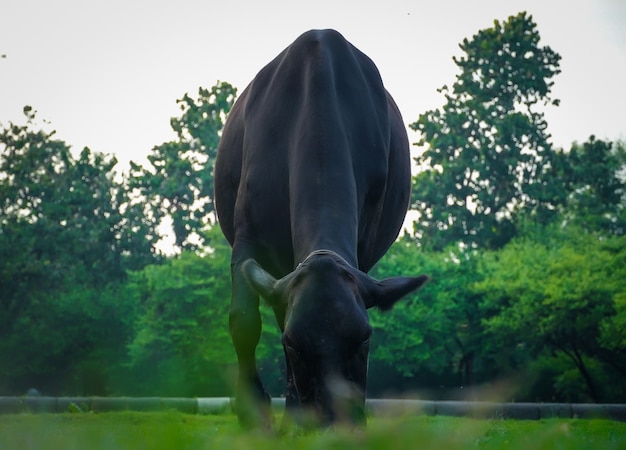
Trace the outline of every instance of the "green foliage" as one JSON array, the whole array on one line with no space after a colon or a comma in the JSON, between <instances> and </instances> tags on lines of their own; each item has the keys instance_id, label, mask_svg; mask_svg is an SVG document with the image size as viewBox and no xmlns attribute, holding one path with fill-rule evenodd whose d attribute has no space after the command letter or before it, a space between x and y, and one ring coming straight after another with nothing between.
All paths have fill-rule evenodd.
<instances>
[{"instance_id":1,"label":"green foliage","mask_svg":"<svg viewBox=\"0 0 626 450\"><path fill-rule=\"evenodd\" d=\"M586 383L579 370L572 364L572 360L563 353L543 352L535 359L530 361L523 369L524 381L517 393L522 398L539 402L564 402L587 403L592 401ZM591 377L598 386L611 386L610 396L607 396L607 401L620 402L624 397L624 392L618 377L614 374L606 371L598 360L583 356L584 363Z\"/></svg>"},{"instance_id":2,"label":"green foliage","mask_svg":"<svg viewBox=\"0 0 626 450\"><path fill-rule=\"evenodd\" d=\"M201 228L214 221L213 188L213 167L220 135L226 116L233 105L237 90L227 82L218 83L210 89L199 88L197 100L186 94L178 102L183 115L171 119L171 126L177 137L177 139L154 147L148 158L151 167L146 168L131 162L131 187L147 201L148 215L153 222L158 224L166 215L171 219L176 245L179 249L195 250L201 247L202 239Z\"/></svg>"},{"instance_id":3,"label":"green foliage","mask_svg":"<svg viewBox=\"0 0 626 450\"><path fill-rule=\"evenodd\" d=\"M418 145L427 147L415 160L422 170L413 181L413 207L421 214L414 227L422 246L442 251L449 244L463 243L468 247L499 248L515 235L515 216L519 210L532 210L545 222L554 203L560 201L558 189L553 193L550 145L543 113L533 109L538 105L559 102L550 98L551 78L560 72L559 65L560 56L549 48L539 46L539 34L531 16L521 13L503 22L495 21L493 28L481 30L471 40L465 39L461 46L465 56L453 59L461 71L451 88L445 86L439 90L447 99L443 108L425 112L410 127L422 134Z\"/></svg>"},{"instance_id":4,"label":"green foliage","mask_svg":"<svg viewBox=\"0 0 626 450\"><path fill-rule=\"evenodd\" d=\"M126 331L122 320L124 309L113 293L126 276L126 270L154 260L149 239L135 224L139 221L130 215L129 200L121 183L116 178L114 158L85 149L75 158L66 142L54 138L54 133L38 129L33 109L25 107L26 125L11 124L0 130L0 391L23 391L33 386L55 390L78 388L78 361L87 362L96 352L110 353ZM105 337L108 332L120 333L114 338ZM104 388L94 386L99 392Z\"/></svg>"},{"instance_id":5,"label":"green foliage","mask_svg":"<svg viewBox=\"0 0 626 450\"><path fill-rule=\"evenodd\" d=\"M422 380L423 385L454 387L473 384L481 378L487 368L476 367L475 356L480 344L482 332L480 319L479 300L470 287L476 276L474 255L467 253L456 253L451 250L447 253L420 252L409 240L405 239L396 243L374 269L373 273L378 279L401 274L427 273L432 280L424 287L398 304L389 312L372 311L370 317L375 331L373 341L372 366L379 360L392 364L404 377L419 377L421 372L433 374L436 380Z\"/></svg>"},{"instance_id":6,"label":"green foliage","mask_svg":"<svg viewBox=\"0 0 626 450\"><path fill-rule=\"evenodd\" d=\"M458 371L457 384L492 381L505 377L536 377L536 384L517 390L517 395L535 400L537 392L564 400L609 398L605 387L624 376L624 295L619 280L624 277L623 242L626 199L624 184L626 160L623 142L614 144L591 137L581 145L575 143L569 152L552 150L542 107L559 102L551 99L552 78L559 73L559 55L547 47L539 47L539 34L531 17L522 13L462 41L463 57L453 59L461 71L452 87L441 88L447 102L441 109L424 112L411 127L420 132L423 151L416 159L422 171L413 179L412 206L420 215L414 226L415 238L424 253L406 259L419 262L434 281L413 298L384 322L384 348L402 356L407 366L395 359L393 365L406 376L418 377L423 372L438 374L443 386L451 381L442 374ZM540 361L568 362L569 366L558 374L552 373ZM620 398L626 391L622 380L611 394ZM389 335L408 333L398 346ZM392 356L380 352L375 355L391 364ZM432 368L432 359L449 368ZM398 247L393 247L388 257L397 258ZM465 365L464 378L458 369ZM585 386L584 396L576 389Z\"/></svg>"},{"instance_id":7,"label":"green foliage","mask_svg":"<svg viewBox=\"0 0 626 450\"><path fill-rule=\"evenodd\" d=\"M626 148L623 142L612 143L607 141L599 140L592 136L582 144L574 143L569 152L560 155L559 178L568 193L565 212L565 219L569 222L590 231L621 235L626 234L626 191L624 187L626 163Z\"/></svg>"},{"instance_id":8,"label":"green foliage","mask_svg":"<svg viewBox=\"0 0 626 450\"><path fill-rule=\"evenodd\" d=\"M2 332L0 343L0 389L3 395L23 393L33 386L45 393L65 393L71 395L108 395L116 377L116 373L123 360L120 356L131 333L131 324L127 319L132 313L120 287L111 285L103 288L88 288L76 284L74 288L62 291L54 290L29 296L27 303L23 304L20 313L13 318Z\"/></svg>"},{"instance_id":9,"label":"green foliage","mask_svg":"<svg viewBox=\"0 0 626 450\"><path fill-rule=\"evenodd\" d=\"M205 396L230 394L234 378L233 365L236 360L228 330L228 314L230 303L230 248L217 226L206 232L205 238L211 247L206 256L187 251L161 265L148 266L143 271L131 273L129 283L132 299L140 312L134 325L135 333L129 348L130 379L135 381L126 387L126 391L136 395ZM256 352L261 360L269 358L274 362L276 349L280 346L280 338L272 319L265 312L266 328L272 339L263 341Z\"/></svg>"},{"instance_id":10,"label":"green foliage","mask_svg":"<svg viewBox=\"0 0 626 450\"><path fill-rule=\"evenodd\" d=\"M626 386L623 382L626 356L624 314L625 247L623 237L602 238L572 227L543 226L530 222L518 227L523 234L499 250L488 252L461 252L448 249L446 253L418 250L407 237L396 243L371 273L378 278L401 274L428 273L432 279L425 287L398 304L389 312L371 311L370 318L374 331L370 361L371 390L379 394L394 390L393 385L401 392L416 390L423 397L437 398L494 395L500 400L616 401L626 395ZM466 389L495 382L503 388L492 387L489 394Z\"/></svg>"},{"instance_id":11,"label":"green foliage","mask_svg":"<svg viewBox=\"0 0 626 450\"><path fill-rule=\"evenodd\" d=\"M23 125L11 124L0 131L0 222L3 231L0 237L8 244L20 242L21 254L28 257L29 270L20 270L20 273L45 272L57 275L68 272L70 266L78 269L77 260L95 283L103 284L111 280L124 278L126 268L133 268L154 260L150 249L151 235L143 232L137 224L140 219L132 216L129 206L130 201L122 183L116 179L115 158L84 148L76 159L66 143L53 137L55 133L36 129L35 113L26 106L27 123Z\"/></svg>"},{"instance_id":12,"label":"green foliage","mask_svg":"<svg viewBox=\"0 0 626 450\"><path fill-rule=\"evenodd\" d=\"M230 292L228 252L224 249L227 245L217 232L212 230L212 252L204 256L187 251L161 265L148 266L141 271L131 273L129 285L133 300L140 312L134 325L135 333L129 348L131 374L140 384L131 388L144 395L224 395L228 388L228 373L225 369L235 360L228 332L228 312ZM215 377L221 375L221 379L210 379L211 375ZM217 368L223 370L220 375Z\"/></svg>"},{"instance_id":13,"label":"green foliage","mask_svg":"<svg viewBox=\"0 0 626 450\"><path fill-rule=\"evenodd\" d=\"M602 392L589 371L587 359L593 358L606 364L608 369L626 373L623 363L626 349L610 331L616 332L614 324L618 303L626 291L622 280L626 279L625 264L610 250L626 243L622 237L605 240L573 228L562 229L555 226L549 230L543 229L540 237L516 239L499 252L488 255L484 261L484 279L476 287L484 292L485 302L496 313L484 319L488 330L501 345L520 347L528 354L537 355L546 350L567 356L586 384L587 393L592 401L610 400L615 393Z\"/></svg>"}]
</instances>

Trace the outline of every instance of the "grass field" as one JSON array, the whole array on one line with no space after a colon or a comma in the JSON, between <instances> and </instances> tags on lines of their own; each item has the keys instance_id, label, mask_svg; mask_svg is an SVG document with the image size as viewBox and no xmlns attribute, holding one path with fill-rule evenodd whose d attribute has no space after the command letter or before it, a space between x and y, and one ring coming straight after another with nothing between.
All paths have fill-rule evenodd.
<instances>
[{"instance_id":1,"label":"grass field","mask_svg":"<svg viewBox=\"0 0 626 450\"><path fill-rule=\"evenodd\" d=\"M418 416L392 419L380 418L371 419L366 430L357 431L343 430L323 431L292 436L277 436L259 432L242 432L233 415L187 415L180 413L117 412L96 414L88 413L71 414L15 415L0 416L0 450L81 449L97 450L124 449L290 450L307 449L357 450L374 449L378 450L419 449L586 449L626 449L626 423L601 420L568 420L558 419L534 421L494 420L479 420L463 418Z\"/></svg>"}]
</instances>

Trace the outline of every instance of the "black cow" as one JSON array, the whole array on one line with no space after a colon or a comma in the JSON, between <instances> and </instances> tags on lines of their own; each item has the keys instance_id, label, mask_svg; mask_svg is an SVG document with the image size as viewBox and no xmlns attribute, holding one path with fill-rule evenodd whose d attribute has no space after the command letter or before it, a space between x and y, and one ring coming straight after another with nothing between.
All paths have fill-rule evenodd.
<instances>
[{"instance_id":1,"label":"black cow","mask_svg":"<svg viewBox=\"0 0 626 450\"><path fill-rule=\"evenodd\" d=\"M370 329L366 309L375 306L386 310L406 294L420 287L428 277L399 277L377 281L366 274L396 239L407 209L410 189L410 165L408 139L399 109L384 88L375 64L334 30L315 30L304 33L258 73L233 106L220 142L215 169L215 201L221 227L232 248L232 300L230 312L230 331L239 363L236 409L242 425L270 425L269 399L256 370L255 351L260 335L259 294L271 305L281 329L287 369L286 416L312 419L316 425L340 421L363 422Z\"/></svg>"}]
</instances>

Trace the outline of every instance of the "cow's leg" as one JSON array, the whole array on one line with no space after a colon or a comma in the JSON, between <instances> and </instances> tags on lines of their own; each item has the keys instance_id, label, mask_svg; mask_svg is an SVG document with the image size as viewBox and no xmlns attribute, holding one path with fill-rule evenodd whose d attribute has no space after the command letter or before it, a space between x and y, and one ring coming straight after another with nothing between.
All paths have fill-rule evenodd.
<instances>
[{"instance_id":1,"label":"cow's leg","mask_svg":"<svg viewBox=\"0 0 626 450\"><path fill-rule=\"evenodd\" d=\"M300 413L300 401L294 380L292 368L286 355L285 354L286 372L287 383L286 387L285 410L282 421L281 428L281 433L287 433L294 425L298 423L298 417Z\"/></svg>"},{"instance_id":2,"label":"cow's leg","mask_svg":"<svg viewBox=\"0 0 626 450\"><path fill-rule=\"evenodd\" d=\"M236 401L235 408L241 425L247 428L260 427L268 428L272 426L271 403L271 398L265 390L257 370L255 352L261 333L261 319L259 309L259 297L249 286L240 269L241 264L232 263L231 267L232 283L232 297L229 318L229 325L231 337L237 354L239 371L236 392Z\"/></svg>"}]
</instances>

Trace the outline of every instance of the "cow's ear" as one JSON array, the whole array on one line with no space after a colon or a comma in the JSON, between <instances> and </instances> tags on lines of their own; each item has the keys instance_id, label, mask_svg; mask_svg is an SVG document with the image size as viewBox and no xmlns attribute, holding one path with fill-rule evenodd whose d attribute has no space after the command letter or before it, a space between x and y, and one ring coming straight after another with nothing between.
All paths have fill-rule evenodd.
<instances>
[{"instance_id":1,"label":"cow's ear","mask_svg":"<svg viewBox=\"0 0 626 450\"><path fill-rule=\"evenodd\" d=\"M270 304L275 301L276 294L275 289L277 281L267 272L253 259L248 259L243 263L242 268L243 273L246 279L254 291L265 299Z\"/></svg>"},{"instance_id":2,"label":"cow's ear","mask_svg":"<svg viewBox=\"0 0 626 450\"><path fill-rule=\"evenodd\" d=\"M395 277L384 279L380 281L375 281L368 291L368 301L366 305L368 309L375 306L383 310L388 310L392 308L394 304L404 296L420 288L430 278L424 274L416 277Z\"/></svg>"}]
</instances>

